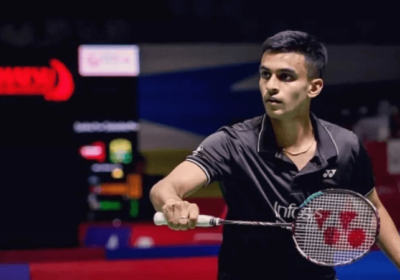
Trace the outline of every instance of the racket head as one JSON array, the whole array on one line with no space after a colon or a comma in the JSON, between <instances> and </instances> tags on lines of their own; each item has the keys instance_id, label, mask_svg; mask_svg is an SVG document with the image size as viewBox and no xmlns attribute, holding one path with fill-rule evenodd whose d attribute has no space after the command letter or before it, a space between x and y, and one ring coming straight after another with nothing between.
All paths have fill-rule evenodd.
<instances>
[{"instance_id":1,"label":"racket head","mask_svg":"<svg viewBox=\"0 0 400 280\"><path fill-rule=\"evenodd\" d=\"M300 254L312 262L324 266L338 266L351 263L363 257L371 248L376 242L379 235L380 222L379 215L374 205L368 200L358 193L349 190L335 189L328 189L316 193L312 195L301 205L292 225L292 233L295 244Z\"/></svg>"}]
</instances>

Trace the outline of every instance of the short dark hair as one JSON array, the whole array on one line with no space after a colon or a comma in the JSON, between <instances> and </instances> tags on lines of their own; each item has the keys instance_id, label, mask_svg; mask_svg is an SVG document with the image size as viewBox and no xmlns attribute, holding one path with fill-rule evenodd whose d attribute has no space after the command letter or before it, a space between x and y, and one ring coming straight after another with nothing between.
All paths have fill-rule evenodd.
<instances>
[{"instance_id":1,"label":"short dark hair","mask_svg":"<svg viewBox=\"0 0 400 280\"><path fill-rule=\"evenodd\" d=\"M293 52L305 55L306 64L309 78L322 78L327 62L327 51L324 45L313 36L301 31L284 31L278 33L273 36L266 39L262 46L262 55L266 52L275 53L286 53Z\"/></svg>"}]
</instances>

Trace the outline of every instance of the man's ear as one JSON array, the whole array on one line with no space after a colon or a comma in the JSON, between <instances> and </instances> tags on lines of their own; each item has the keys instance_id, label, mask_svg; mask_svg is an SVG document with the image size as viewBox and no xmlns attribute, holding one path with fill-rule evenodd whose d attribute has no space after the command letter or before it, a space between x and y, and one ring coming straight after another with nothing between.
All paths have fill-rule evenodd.
<instances>
[{"instance_id":1,"label":"man's ear","mask_svg":"<svg viewBox=\"0 0 400 280\"><path fill-rule=\"evenodd\" d=\"M313 98L317 97L320 93L323 87L324 83L322 79L318 78L319 79L314 79L310 82L308 94L309 98Z\"/></svg>"}]
</instances>

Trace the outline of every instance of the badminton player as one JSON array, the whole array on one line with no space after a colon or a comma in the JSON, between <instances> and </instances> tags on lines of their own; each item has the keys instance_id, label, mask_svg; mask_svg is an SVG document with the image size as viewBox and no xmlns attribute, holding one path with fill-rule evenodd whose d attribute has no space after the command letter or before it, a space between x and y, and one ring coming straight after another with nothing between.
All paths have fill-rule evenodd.
<instances>
[{"instance_id":1,"label":"badminton player","mask_svg":"<svg viewBox=\"0 0 400 280\"><path fill-rule=\"evenodd\" d=\"M213 181L221 181L228 210L226 219L277 222L291 222L300 204L312 193L326 188L340 188L353 190L369 198L377 208L381 218L381 229L378 244L399 269L400 267L400 237L391 218L380 201L374 186L373 170L367 153L355 134L345 129L320 119L310 112L310 102L319 95L324 85L323 75L327 60L327 49L314 37L299 31L285 31L268 38L262 46L262 56L259 69L260 76L259 83L265 114L231 126L224 127L205 139L197 149L151 190L151 200L156 210L164 213L172 230L185 230L194 228L199 212L198 206L184 201L186 197ZM297 252L289 230L278 228L242 226L224 226L223 239L219 255L218 280L275 279L335 280L336 276L333 268L320 266L308 261Z\"/></svg>"}]
</instances>

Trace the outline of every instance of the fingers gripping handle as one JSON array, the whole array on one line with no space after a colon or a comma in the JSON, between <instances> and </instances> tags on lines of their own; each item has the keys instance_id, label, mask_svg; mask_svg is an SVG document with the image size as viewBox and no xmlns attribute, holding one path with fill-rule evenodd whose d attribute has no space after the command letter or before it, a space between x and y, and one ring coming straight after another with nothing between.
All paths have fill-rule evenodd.
<instances>
[{"instance_id":1,"label":"fingers gripping handle","mask_svg":"<svg viewBox=\"0 0 400 280\"><path fill-rule=\"evenodd\" d=\"M219 223L220 219L212 216L206 215L199 215L197 221L196 227L212 227L218 225L219 225ZM154 221L155 225L167 225L168 223L163 213L159 212L157 212L154 216Z\"/></svg>"}]
</instances>

